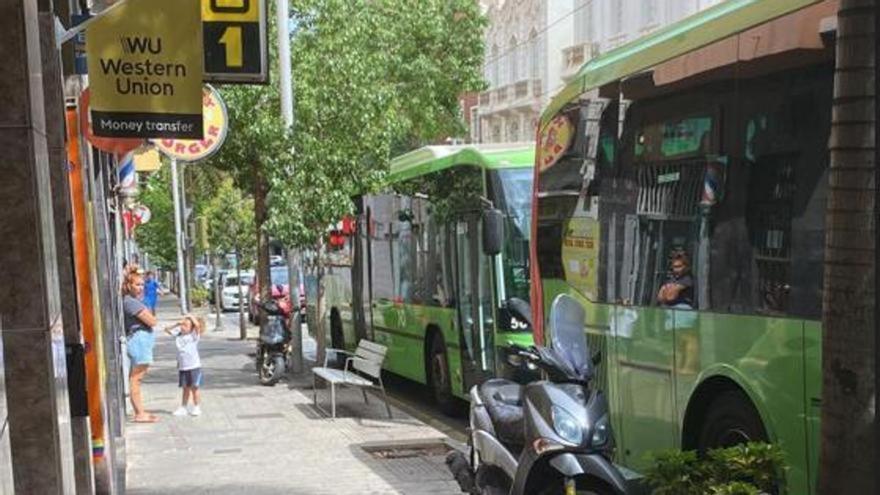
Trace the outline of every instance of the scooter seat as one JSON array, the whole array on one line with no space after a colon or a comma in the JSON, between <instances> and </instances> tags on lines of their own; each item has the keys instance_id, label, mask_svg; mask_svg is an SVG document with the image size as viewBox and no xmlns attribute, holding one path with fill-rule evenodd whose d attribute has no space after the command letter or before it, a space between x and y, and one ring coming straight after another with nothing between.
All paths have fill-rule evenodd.
<instances>
[{"instance_id":1,"label":"scooter seat","mask_svg":"<svg viewBox=\"0 0 880 495\"><path fill-rule=\"evenodd\" d=\"M524 443L524 419L522 403L522 386L514 382L503 379L490 379L479 386L479 393L486 407L499 440L515 449L521 447Z\"/></svg>"}]
</instances>

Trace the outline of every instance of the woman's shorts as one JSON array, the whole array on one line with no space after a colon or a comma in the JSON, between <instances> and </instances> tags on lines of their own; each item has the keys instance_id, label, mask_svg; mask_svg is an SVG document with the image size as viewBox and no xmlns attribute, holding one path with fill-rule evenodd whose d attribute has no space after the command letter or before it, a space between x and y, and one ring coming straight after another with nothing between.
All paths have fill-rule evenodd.
<instances>
[{"instance_id":1,"label":"woman's shorts","mask_svg":"<svg viewBox=\"0 0 880 495\"><path fill-rule=\"evenodd\" d=\"M151 332L140 330L128 337L127 344L127 352L130 358L132 366L145 365L153 364L153 350L155 342L155 335Z\"/></svg>"},{"instance_id":2,"label":"woman's shorts","mask_svg":"<svg viewBox=\"0 0 880 495\"><path fill-rule=\"evenodd\" d=\"M179 370L179 387L185 387L198 388L201 386L202 378L202 372L201 368L197 368L189 370Z\"/></svg>"}]
</instances>

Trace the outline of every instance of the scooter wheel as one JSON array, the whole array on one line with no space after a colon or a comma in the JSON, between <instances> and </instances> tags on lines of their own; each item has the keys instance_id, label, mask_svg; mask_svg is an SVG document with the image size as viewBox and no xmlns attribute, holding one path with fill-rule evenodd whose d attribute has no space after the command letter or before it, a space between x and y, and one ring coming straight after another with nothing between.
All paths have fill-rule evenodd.
<instances>
[{"instance_id":1,"label":"scooter wheel","mask_svg":"<svg viewBox=\"0 0 880 495\"><path fill-rule=\"evenodd\" d=\"M273 356L260 370L260 384L267 386L273 386L279 381L285 369L284 359L283 356Z\"/></svg>"}]
</instances>

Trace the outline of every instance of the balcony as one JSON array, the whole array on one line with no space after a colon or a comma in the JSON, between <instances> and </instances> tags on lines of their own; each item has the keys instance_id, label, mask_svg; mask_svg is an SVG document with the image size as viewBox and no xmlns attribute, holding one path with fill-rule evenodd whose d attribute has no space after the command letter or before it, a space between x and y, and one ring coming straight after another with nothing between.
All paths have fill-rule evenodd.
<instances>
[{"instance_id":1,"label":"balcony","mask_svg":"<svg viewBox=\"0 0 880 495\"><path fill-rule=\"evenodd\" d=\"M599 47L597 43L587 42L578 44L562 49L564 65L562 72L562 78L567 81L576 74L585 63L599 54Z\"/></svg>"},{"instance_id":2,"label":"balcony","mask_svg":"<svg viewBox=\"0 0 880 495\"><path fill-rule=\"evenodd\" d=\"M540 79L524 79L515 83L491 89L480 94L479 101L482 114L515 109L516 108L533 105L535 99L541 96L542 86Z\"/></svg>"}]
</instances>

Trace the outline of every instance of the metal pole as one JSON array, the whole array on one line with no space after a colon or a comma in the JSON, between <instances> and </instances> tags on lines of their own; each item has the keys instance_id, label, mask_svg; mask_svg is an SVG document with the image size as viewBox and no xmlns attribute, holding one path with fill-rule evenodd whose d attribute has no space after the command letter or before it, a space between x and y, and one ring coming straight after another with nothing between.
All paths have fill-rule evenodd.
<instances>
[{"instance_id":1,"label":"metal pole","mask_svg":"<svg viewBox=\"0 0 880 495\"><path fill-rule=\"evenodd\" d=\"M172 189L174 206L175 230L177 257L177 263L179 287L178 294L180 302L181 312L184 314L188 312L186 301L187 299L185 280L185 271L183 251L182 214L180 191L178 185L178 176L177 159L171 159Z\"/></svg>"},{"instance_id":2,"label":"metal pole","mask_svg":"<svg viewBox=\"0 0 880 495\"><path fill-rule=\"evenodd\" d=\"M289 19L289 5L288 0L276 0L276 7L278 34L279 64L281 100L281 110L284 121L288 128L292 130L294 123L294 95L291 66ZM288 247L287 251L288 277L288 295L291 305L291 314L290 321L292 336L292 354L291 361L293 373L300 373L303 369L302 346L302 317L300 313L299 298L294 296L294 289L296 285L298 294L298 271L296 267L297 256L292 248Z\"/></svg>"},{"instance_id":3,"label":"metal pole","mask_svg":"<svg viewBox=\"0 0 880 495\"><path fill-rule=\"evenodd\" d=\"M293 98L291 67L289 20L289 5L288 0L277 0L276 6L278 33L279 63L280 84L282 115L288 127L292 127L294 119Z\"/></svg>"}]
</instances>

